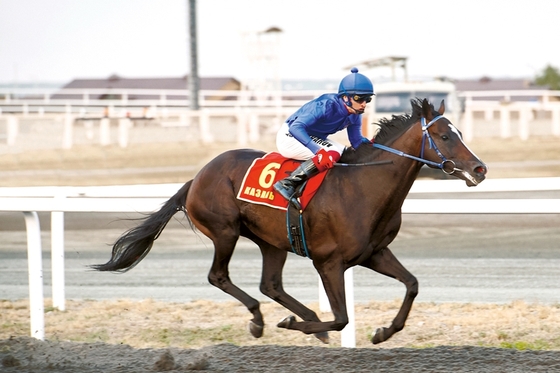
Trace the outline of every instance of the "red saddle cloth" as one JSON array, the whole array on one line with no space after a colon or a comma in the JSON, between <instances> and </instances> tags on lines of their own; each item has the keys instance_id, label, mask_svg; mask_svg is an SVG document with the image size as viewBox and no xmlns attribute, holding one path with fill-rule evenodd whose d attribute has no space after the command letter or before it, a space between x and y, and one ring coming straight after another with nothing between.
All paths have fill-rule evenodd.
<instances>
[{"instance_id":1,"label":"red saddle cloth","mask_svg":"<svg viewBox=\"0 0 560 373\"><path fill-rule=\"evenodd\" d=\"M247 171L242 182L237 198L247 202L265 205L277 209L287 210L288 202L278 193L274 190L273 186L276 181L283 179L291 174L302 162L287 158L276 152L270 152L261 158L255 159ZM303 210L306 207L318 189L327 173L322 172L317 175L309 179L304 189L301 197L299 199Z\"/></svg>"}]
</instances>

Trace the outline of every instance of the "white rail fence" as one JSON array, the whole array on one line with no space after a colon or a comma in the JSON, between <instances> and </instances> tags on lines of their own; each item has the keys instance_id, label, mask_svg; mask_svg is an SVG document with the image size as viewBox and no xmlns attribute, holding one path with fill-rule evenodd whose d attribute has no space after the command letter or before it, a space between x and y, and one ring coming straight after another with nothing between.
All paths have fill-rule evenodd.
<instances>
[{"instance_id":1,"label":"white rail fence","mask_svg":"<svg viewBox=\"0 0 560 373\"><path fill-rule=\"evenodd\" d=\"M470 141L475 137L480 137L481 131L486 132L487 137L498 136L502 138L509 138L515 136L513 132L517 132L517 137L523 140L527 140L533 135L552 135L560 138L560 91L526 90L520 91L477 91L463 92L459 95L465 100L465 107L460 126L466 141ZM497 124L497 132L492 134L487 130L493 123ZM475 122L481 122L486 124L480 131L475 130Z\"/></svg>"},{"instance_id":2,"label":"white rail fence","mask_svg":"<svg viewBox=\"0 0 560 373\"><path fill-rule=\"evenodd\" d=\"M180 188L182 184L162 184L156 185L116 186L104 187L46 187L0 188L0 211L22 211L26 222L29 278L30 322L31 336L40 339L44 339L44 305L41 236L40 224L37 212L51 212L52 299L54 307L65 311L64 268L64 212L153 212ZM560 199L435 199L407 198L402 209L403 213L440 214L560 214ZM534 191L560 191L560 178L503 179L488 180L476 188L467 188L461 180L417 180L410 191L411 195L426 193L452 193ZM341 334L342 347L355 347L354 305L352 270L348 270L345 275L348 307L350 322ZM330 311L324 290L319 286L319 300L321 311Z\"/></svg>"},{"instance_id":3,"label":"white rail fence","mask_svg":"<svg viewBox=\"0 0 560 373\"><path fill-rule=\"evenodd\" d=\"M240 145L259 142L263 136L273 134L282 122L298 107L322 92L312 91L259 93L242 91L201 91L201 110L193 111L188 109L186 91L130 90L67 90L51 93L24 91L14 93L0 90L0 137L9 147L24 146L26 142L33 141L33 131L46 131L57 148L69 149L78 144L90 140L81 138L95 136L98 145L104 146L114 143L124 148L130 145L132 139L146 138L152 140L153 135L146 123L156 127L175 141L186 141L194 136L196 140L204 144L227 141L231 135L223 137L226 133L233 132L234 142ZM468 142L477 137L493 137L508 138L516 136L523 140L536 136L551 136L560 137L560 91L536 90L520 91L480 91L462 92L458 95L465 101L464 112L448 113L456 118L465 138ZM372 102L365 114L365 134L372 137L375 129L372 123L390 114L375 112L375 106ZM224 121L234 123L235 130L221 128ZM119 98L94 100L90 97L103 96ZM34 121L41 124L35 126L29 122Z\"/></svg>"}]
</instances>

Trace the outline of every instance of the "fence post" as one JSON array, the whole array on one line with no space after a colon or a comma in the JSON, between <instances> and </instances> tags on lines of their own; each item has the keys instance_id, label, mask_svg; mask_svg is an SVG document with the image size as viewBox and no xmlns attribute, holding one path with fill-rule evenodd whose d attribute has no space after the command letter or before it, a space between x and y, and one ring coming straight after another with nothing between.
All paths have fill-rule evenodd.
<instances>
[{"instance_id":1,"label":"fence post","mask_svg":"<svg viewBox=\"0 0 560 373\"><path fill-rule=\"evenodd\" d=\"M61 311L65 311L65 271L64 262L65 258L64 245L64 212L60 211L53 211L51 214L51 252L52 284L52 299L53 307ZM63 195L55 196L56 200L61 200L65 198Z\"/></svg>"},{"instance_id":2,"label":"fence post","mask_svg":"<svg viewBox=\"0 0 560 373\"><path fill-rule=\"evenodd\" d=\"M246 120L247 116L246 114L246 110L238 106L235 109L236 112L237 126L236 136L237 140L237 145L241 146L245 146L247 143L247 139Z\"/></svg>"},{"instance_id":3,"label":"fence post","mask_svg":"<svg viewBox=\"0 0 560 373\"><path fill-rule=\"evenodd\" d=\"M8 146L12 146L15 145L16 139L19 131L19 127L18 118L14 115L11 115L7 116L7 137L6 141Z\"/></svg>"},{"instance_id":4,"label":"fence post","mask_svg":"<svg viewBox=\"0 0 560 373\"><path fill-rule=\"evenodd\" d=\"M524 141L528 139L529 137L529 119L530 115L529 108L522 107L519 111L519 138Z\"/></svg>"},{"instance_id":5,"label":"fence post","mask_svg":"<svg viewBox=\"0 0 560 373\"><path fill-rule=\"evenodd\" d=\"M65 115L64 122L63 136L62 147L64 149L71 149L73 145L73 125L74 119L72 115L68 110Z\"/></svg>"},{"instance_id":6,"label":"fence post","mask_svg":"<svg viewBox=\"0 0 560 373\"><path fill-rule=\"evenodd\" d=\"M29 298L30 310L30 320L31 336L44 341L44 308L43 285L42 255L40 229L40 224L37 212L23 212L25 218L27 235L28 253Z\"/></svg>"},{"instance_id":7,"label":"fence post","mask_svg":"<svg viewBox=\"0 0 560 373\"><path fill-rule=\"evenodd\" d=\"M560 136L560 107L557 106L552 109L552 132L554 136Z\"/></svg>"},{"instance_id":8,"label":"fence post","mask_svg":"<svg viewBox=\"0 0 560 373\"><path fill-rule=\"evenodd\" d=\"M214 142L213 137L211 133L209 119L209 113L208 109L201 109L203 110L198 110L199 122L201 138L202 143L204 144L208 144Z\"/></svg>"},{"instance_id":9,"label":"fence post","mask_svg":"<svg viewBox=\"0 0 560 373\"><path fill-rule=\"evenodd\" d=\"M121 118L120 120L119 118L118 135L118 143L121 148L125 148L128 146L129 140L129 129L132 125L132 121L128 118Z\"/></svg>"},{"instance_id":10,"label":"fence post","mask_svg":"<svg viewBox=\"0 0 560 373\"><path fill-rule=\"evenodd\" d=\"M100 121L100 144L101 146L105 146L110 145L111 140L110 139L110 119L108 118L102 118Z\"/></svg>"},{"instance_id":11,"label":"fence post","mask_svg":"<svg viewBox=\"0 0 560 373\"><path fill-rule=\"evenodd\" d=\"M500 134L501 138L507 138L511 137L510 118L510 112L509 107L508 107L504 104L503 103L500 109Z\"/></svg>"},{"instance_id":12,"label":"fence post","mask_svg":"<svg viewBox=\"0 0 560 373\"><path fill-rule=\"evenodd\" d=\"M249 124L249 142L252 143L256 143L258 142L260 137L259 132L259 118L258 114L254 113L252 113L251 115L250 113Z\"/></svg>"}]
</instances>

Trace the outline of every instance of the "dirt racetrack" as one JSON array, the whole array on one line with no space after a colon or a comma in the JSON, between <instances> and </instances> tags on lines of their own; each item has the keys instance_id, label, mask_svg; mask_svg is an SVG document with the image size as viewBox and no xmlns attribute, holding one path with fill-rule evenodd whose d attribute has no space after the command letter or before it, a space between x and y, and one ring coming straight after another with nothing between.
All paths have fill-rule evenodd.
<instances>
[{"instance_id":1,"label":"dirt racetrack","mask_svg":"<svg viewBox=\"0 0 560 373\"><path fill-rule=\"evenodd\" d=\"M324 345L312 336L276 328L275 323L291 313L272 303L262 304L266 325L264 338L254 340L246 330L250 316L242 306L234 302L218 303L199 301L183 304L173 304L148 300L137 302L122 300L109 301L67 300L67 311L46 310L46 342L29 338L29 310L27 301L0 301L0 372L142 372L198 370L212 372L517 372L560 372L560 306L516 302L509 304L415 304L404 330L385 343L374 347L368 340L376 327L388 326L401 302L375 302L356 306L356 349L340 348L339 333L330 333L331 345ZM130 183L183 182L190 177L190 169L175 170L192 157L193 173L213 154L187 153L181 148L155 146L127 152L126 157L117 149L83 149L79 152L53 152L45 154L20 154L5 156L0 159L1 186L47 185L96 185ZM482 159L490 163L490 178L560 176L560 147L556 138L526 141L475 142L470 146ZM318 314L323 320L330 320L330 315ZM122 172L124 167L131 167L130 172ZM308 305L316 310L318 305Z\"/></svg>"},{"instance_id":2,"label":"dirt racetrack","mask_svg":"<svg viewBox=\"0 0 560 373\"><path fill-rule=\"evenodd\" d=\"M200 349L135 349L126 345L110 345L101 343L79 344L68 342L40 342L27 337L0 342L0 349L8 349L24 359L22 363L14 358L3 358L4 372L78 372L82 373L105 372L154 372L169 371L180 372L196 370L211 372L350 372L395 372L506 372L510 373L525 372L556 372L560 370L560 353L548 351L520 351L470 346L452 347L444 346L426 349L399 348L395 349L355 349L267 345L263 346L237 346L230 344L220 344Z\"/></svg>"},{"instance_id":3,"label":"dirt racetrack","mask_svg":"<svg viewBox=\"0 0 560 373\"><path fill-rule=\"evenodd\" d=\"M261 308L267 323L262 339L253 339L246 329L250 316L244 307L235 302L216 303L202 300L184 304L146 300L138 302L124 300L104 301L86 301L70 300L64 312L49 310L46 315L46 343L28 337L28 301L0 302L3 323L0 338L1 372L139 372L199 370L215 372L498 372L560 372L560 305L527 304L521 301L500 305L493 304L419 303L414 306L406 327L387 342L374 346L369 341L372 331L381 326L387 326L396 314L400 301L368 303L356 306L356 349L340 348L340 333L330 332L331 344L325 345L312 336L275 327L275 322L291 313L275 303L263 303ZM319 313L317 304L311 306L325 321L332 315Z\"/></svg>"}]
</instances>

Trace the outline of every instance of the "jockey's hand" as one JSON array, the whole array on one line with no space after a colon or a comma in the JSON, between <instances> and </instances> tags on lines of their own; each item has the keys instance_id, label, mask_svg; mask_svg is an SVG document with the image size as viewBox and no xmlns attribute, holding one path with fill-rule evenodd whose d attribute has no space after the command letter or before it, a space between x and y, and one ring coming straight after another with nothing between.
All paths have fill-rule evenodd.
<instances>
[{"instance_id":1,"label":"jockey's hand","mask_svg":"<svg viewBox=\"0 0 560 373\"><path fill-rule=\"evenodd\" d=\"M323 171L327 169L333 168L335 163L331 155L323 148L322 148L314 155L313 160L315 164L319 171Z\"/></svg>"}]
</instances>

